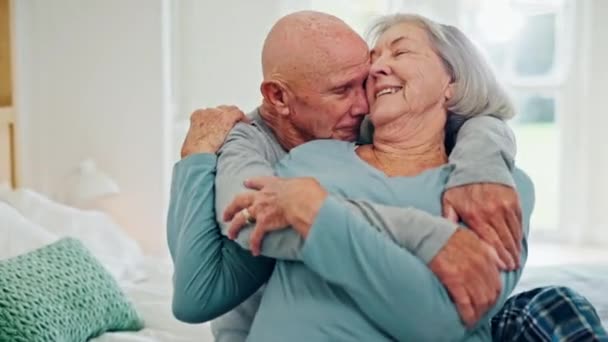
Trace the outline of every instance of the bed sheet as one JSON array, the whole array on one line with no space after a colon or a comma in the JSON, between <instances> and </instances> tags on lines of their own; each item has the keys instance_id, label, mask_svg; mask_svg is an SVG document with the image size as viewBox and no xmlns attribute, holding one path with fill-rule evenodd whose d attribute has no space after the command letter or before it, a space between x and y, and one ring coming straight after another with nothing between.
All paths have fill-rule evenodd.
<instances>
[{"instance_id":1,"label":"bed sheet","mask_svg":"<svg viewBox=\"0 0 608 342\"><path fill-rule=\"evenodd\" d=\"M208 324L191 325L180 322L173 317L171 310L171 301L172 287L171 283L172 267L170 260L158 258L146 257L144 263L148 277L144 280L136 283L124 283L120 285L132 301L145 321L146 328L138 332L123 332L107 333L90 341L97 342L212 342L213 338Z\"/></svg>"}]
</instances>

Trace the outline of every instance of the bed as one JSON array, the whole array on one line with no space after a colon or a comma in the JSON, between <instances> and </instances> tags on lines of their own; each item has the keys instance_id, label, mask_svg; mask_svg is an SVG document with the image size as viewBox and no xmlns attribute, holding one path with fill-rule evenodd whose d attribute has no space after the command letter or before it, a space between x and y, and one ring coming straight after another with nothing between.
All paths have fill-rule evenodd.
<instances>
[{"instance_id":1,"label":"bed","mask_svg":"<svg viewBox=\"0 0 608 342\"><path fill-rule=\"evenodd\" d=\"M601 264L589 263L587 264L557 265L551 266L534 266L526 268L523 273L522 277L515 291L516 293L534 288L540 286L554 285L570 287L587 298L595 307L602 321L604 327L608 328L608 295L606 294L608 290L608 264Z\"/></svg>"},{"instance_id":2,"label":"bed","mask_svg":"<svg viewBox=\"0 0 608 342\"><path fill-rule=\"evenodd\" d=\"M159 257L145 256L137 243L132 239L107 215L101 212L77 209L54 202L41 194L22 188L14 190L6 183L0 186L0 260L7 259L29 252L52 243L63 237L74 237L81 241L116 280L145 323L145 328L138 332L116 332L104 334L91 341L120 342L162 342L166 341L185 342L204 342L213 340L208 324L190 325L178 321L172 316L171 305L172 288L171 284L172 264L168 257Z\"/></svg>"},{"instance_id":3,"label":"bed","mask_svg":"<svg viewBox=\"0 0 608 342\"><path fill-rule=\"evenodd\" d=\"M171 282L172 266L169 258L163 258L144 256L136 242L131 239L106 215L100 212L83 211L56 203L42 195L26 189L17 189L18 184L13 113L8 110L0 110L0 132L3 127L8 134L8 145L0 141L0 145L8 146L8 165L0 175L0 222L7 222L7 218L2 216L3 212L15 216L13 225L0 224L0 230L13 228L12 232L0 232L0 259L18 255L50 242L62 235L70 235L82 239L114 276L145 320L146 327L138 332L121 332L107 333L91 341L100 342L157 342L168 341L183 342L194 341L203 342L212 340L209 324L190 325L177 321L171 314ZM608 289L608 264L577 265L541 267L537 266L526 268L515 293L540 286L558 285L571 287L589 299L595 306L605 326L608 326L608 298L605 294ZM12 238L23 242L17 243Z\"/></svg>"}]
</instances>

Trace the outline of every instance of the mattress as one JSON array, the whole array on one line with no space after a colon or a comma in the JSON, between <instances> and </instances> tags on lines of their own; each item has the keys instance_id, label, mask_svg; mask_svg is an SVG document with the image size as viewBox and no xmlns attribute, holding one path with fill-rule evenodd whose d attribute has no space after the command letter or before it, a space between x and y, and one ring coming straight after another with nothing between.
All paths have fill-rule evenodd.
<instances>
[{"instance_id":1,"label":"mattress","mask_svg":"<svg viewBox=\"0 0 608 342\"><path fill-rule=\"evenodd\" d=\"M208 324L189 325L178 321L172 316L171 301L172 288L171 283L172 266L169 260L157 258L147 257L144 263L147 276L145 280L135 283L126 283L121 285L124 291L133 302L145 322L145 329L138 332L125 332L107 333L97 338L90 340L96 342L194 342L212 342L213 338Z\"/></svg>"}]
</instances>

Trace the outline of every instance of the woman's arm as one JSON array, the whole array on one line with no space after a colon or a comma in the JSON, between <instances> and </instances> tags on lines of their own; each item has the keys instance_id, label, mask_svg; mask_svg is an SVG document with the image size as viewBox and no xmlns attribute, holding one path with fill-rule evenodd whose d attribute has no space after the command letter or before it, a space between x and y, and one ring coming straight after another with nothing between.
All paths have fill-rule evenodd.
<instances>
[{"instance_id":1,"label":"woman's arm","mask_svg":"<svg viewBox=\"0 0 608 342\"><path fill-rule=\"evenodd\" d=\"M425 262L429 262L438 252L455 231L456 225L440 218L436 218L415 208L403 208L381 205L359 200L343 200L353 212L361 214L370 223L369 227L388 235L395 241ZM270 160L271 148L260 136L254 126L239 124L229 135L218 156L218 169L216 178L217 214L223 234L227 235L229 226L223 219L223 213L236 196L249 190L244 184L245 180L263 176L274 176L273 165L278 161ZM291 229L285 229L266 235L259 254L267 257L284 260L299 260L304 241L301 236ZM251 236L254 224L246 224L235 240L243 248L251 250Z\"/></svg>"},{"instance_id":2,"label":"woman's arm","mask_svg":"<svg viewBox=\"0 0 608 342\"><path fill-rule=\"evenodd\" d=\"M269 278L274 266L274 260L253 256L222 235L215 220L214 199L214 183L216 156L212 154L194 154L179 162L174 166L167 226L167 236L169 248L174 264L174 272L173 279L174 289L172 306L175 317L184 322L195 323L205 322L221 315L237 306L251 295Z\"/></svg>"},{"instance_id":3,"label":"woman's arm","mask_svg":"<svg viewBox=\"0 0 608 342\"><path fill-rule=\"evenodd\" d=\"M461 321L454 305L447 292L441 283L423 263L408 252L398 247L384 236L370 229L361 217L354 215L341 203L332 197L328 197L320 210L308 235L303 252L303 260L310 268L328 281L339 285L346 290L364 313L390 335L399 340L457 340L468 333ZM527 228L534 201L533 188L526 176L518 176L518 183L524 211L524 226ZM499 300L486 316L492 315L500 308L515 286L521 273L521 269L514 272L502 273L501 278L503 287ZM526 257L525 243L522 264Z\"/></svg>"}]
</instances>

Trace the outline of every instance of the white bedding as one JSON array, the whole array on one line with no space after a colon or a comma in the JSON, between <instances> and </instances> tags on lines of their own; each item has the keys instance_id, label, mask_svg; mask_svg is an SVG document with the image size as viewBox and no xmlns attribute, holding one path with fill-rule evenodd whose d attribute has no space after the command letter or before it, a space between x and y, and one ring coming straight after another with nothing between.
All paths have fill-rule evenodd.
<instances>
[{"instance_id":1,"label":"white bedding","mask_svg":"<svg viewBox=\"0 0 608 342\"><path fill-rule=\"evenodd\" d=\"M107 333L90 341L97 342L173 342L213 342L212 336L208 324L191 325L179 322L172 316L171 307L171 281L172 267L170 261L156 258L146 257L144 264L148 275L146 280L137 284L124 284L123 288L145 320L146 328L136 333Z\"/></svg>"}]
</instances>

